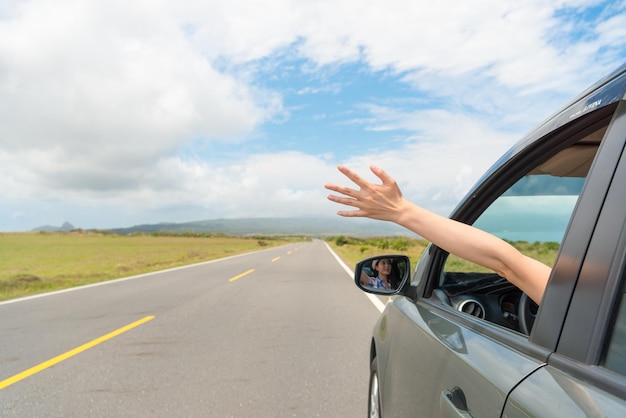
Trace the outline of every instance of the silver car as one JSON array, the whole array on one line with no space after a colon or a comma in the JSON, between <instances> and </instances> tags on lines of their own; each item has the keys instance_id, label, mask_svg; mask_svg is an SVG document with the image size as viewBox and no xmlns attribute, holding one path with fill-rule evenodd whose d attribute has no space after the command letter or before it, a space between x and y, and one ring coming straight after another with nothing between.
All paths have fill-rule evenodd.
<instances>
[{"instance_id":1,"label":"silver car","mask_svg":"<svg viewBox=\"0 0 626 418\"><path fill-rule=\"evenodd\" d=\"M433 244L427 248L412 275L407 256L384 255L359 262L355 272L355 284L366 292L392 297L374 328L371 342L369 411L371 417L510 417L626 417L626 304L623 299L626 276L626 64L582 94L514 146L479 181L450 217L473 225L508 240L532 243L552 243L557 249L551 276L540 307L498 274L459 261ZM394 279L389 286L373 286L369 271L383 259L392 265Z\"/></svg>"}]
</instances>

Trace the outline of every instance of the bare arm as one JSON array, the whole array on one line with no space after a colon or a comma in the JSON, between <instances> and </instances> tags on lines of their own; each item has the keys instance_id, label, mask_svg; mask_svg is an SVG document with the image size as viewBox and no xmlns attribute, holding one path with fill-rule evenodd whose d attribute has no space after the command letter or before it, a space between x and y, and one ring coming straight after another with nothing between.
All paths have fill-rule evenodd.
<instances>
[{"instance_id":1,"label":"bare arm","mask_svg":"<svg viewBox=\"0 0 626 418\"><path fill-rule=\"evenodd\" d=\"M370 281L370 279L368 275L363 271L361 271L360 280L361 284L365 286L369 285Z\"/></svg>"},{"instance_id":2,"label":"bare arm","mask_svg":"<svg viewBox=\"0 0 626 418\"><path fill-rule=\"evenodd\" d=\"M348 217L363 217L394 222L414 232L443 249L460 257L491 269L518 287L536 302L540 302L551 271L550 267L522 254L511 245L493 235L473 227L430 212L404 199L396 181L378 167L370 167L373 173L383 182L379 185L368 182L346 167L340 166L339 170L358 186L358 190L347 187L330 184L324 185L328 189L344 196L328 195L329 200L357 208L351 211L337 211L338 215Z\"/></svg>"}]
</instances>

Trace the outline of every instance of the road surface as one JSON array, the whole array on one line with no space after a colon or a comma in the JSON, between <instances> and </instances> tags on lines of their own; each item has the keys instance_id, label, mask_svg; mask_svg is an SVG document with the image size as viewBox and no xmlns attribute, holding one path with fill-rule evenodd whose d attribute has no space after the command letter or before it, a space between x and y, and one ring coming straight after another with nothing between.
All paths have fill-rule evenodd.
<instances>
[{"instance_id":1,"label":"road surface","mask_svg":"<svg viewBox=\"0 0 626 418\"><path fill-rule=\"evenodd\" d=\"M362 417L367 415L368 359L371 330L380 312L354 285L348 273L324 243L316 240L156 273L0 304L0 417Z\"/></svg>"}]
</instances>

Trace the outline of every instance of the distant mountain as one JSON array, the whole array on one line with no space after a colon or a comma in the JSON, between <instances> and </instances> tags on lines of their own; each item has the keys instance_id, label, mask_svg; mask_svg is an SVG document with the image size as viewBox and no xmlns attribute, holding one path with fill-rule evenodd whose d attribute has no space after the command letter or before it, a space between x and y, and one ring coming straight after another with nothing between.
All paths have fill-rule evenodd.
<instances>
[{"instance_id":1,"label":"distant mountain","mask_svg":"<svg viewBox=\"0 0 626 418\"><path fill-rule=\"evenodd\" d=\"M111 232L123 234L167 232L178 233L221 233L229 235L294 235L327 236L347 235L354 236L374 236L411 235L410 231L388 222L375 221L367 219L349 219L337 217L317 217L313 218L299 217L291 218L251 218L229 219L218 219L181 223L165 223L136 225L131 227L111 229Z\"/></svg>"},{"instance_id":2,"label":"distant mountain","mask_svg":"<svg viewBox=\"0 0 626 418\"><path fill-rule=\"evenodd\" d=\"M76 229L72 224L66 221L59 227L47 225L41 226L33 229L33 231L43 231L68 232L73 230Z\"/></svg>"}]
</instances>

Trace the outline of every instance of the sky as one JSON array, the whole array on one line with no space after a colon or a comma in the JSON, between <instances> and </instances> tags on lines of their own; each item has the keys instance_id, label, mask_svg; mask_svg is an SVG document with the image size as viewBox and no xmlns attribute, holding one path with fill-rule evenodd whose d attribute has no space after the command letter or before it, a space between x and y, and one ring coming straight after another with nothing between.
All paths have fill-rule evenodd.
<instances>
[{"instance_id":1,"label":"sky","mask_svg":"<svg viewBox=\"0 0 626 418\"><path fill-rule=\"evenodd\" d=\"M626 61L626 0L475 0L469 3L456 0L313 0L197 0L0 0L0 231L25 231L43 225L60 225L66 221L81 229L126 227L144 223L185 222L222 218L333 216L340 207L326 200L325 182L349 184L335 169L338 164L347 165L374 182L368 165L379 165L397 180L406 198L446 216L487 169L511 146L572 98Z\"/></svg>"}]
</instances>

